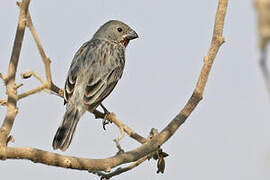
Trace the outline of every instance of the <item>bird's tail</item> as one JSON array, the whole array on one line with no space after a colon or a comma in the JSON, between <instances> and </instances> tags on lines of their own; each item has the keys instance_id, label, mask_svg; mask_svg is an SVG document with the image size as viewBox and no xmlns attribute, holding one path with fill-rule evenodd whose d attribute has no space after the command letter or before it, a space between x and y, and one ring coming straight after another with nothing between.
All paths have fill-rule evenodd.
<instances>
[{"instance_id":1,"label":"bird's tail","mask_svg":"<svg viewBox=\"0 0 270 180\"><path fill-rule=\"evenodd\" d=\"M53 140L53 144L52 145L54 150L59 149L63 151L65 151L69 146L73 138L74 133L78 122L82 114L80 113L79 109L77 109L74 107L67 107L67 109L64 115L63 121L57 131Z\"/></svg>"}]
</instances>

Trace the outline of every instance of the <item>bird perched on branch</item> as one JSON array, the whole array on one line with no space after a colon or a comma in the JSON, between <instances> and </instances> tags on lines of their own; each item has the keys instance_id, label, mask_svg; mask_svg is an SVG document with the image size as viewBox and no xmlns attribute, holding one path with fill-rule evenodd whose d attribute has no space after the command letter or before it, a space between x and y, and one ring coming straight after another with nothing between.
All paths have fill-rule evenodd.
<instances>
[{"instance_id":1,"label":"bird perched on branch","mask_svg":"<svg viewBox=\"0 0 270 180\"><path fill-rule=\"evenodd\" d=\"M64 89L64 104L67 104L63 120L55 135L53 142L53 150L58 149L65 151L69 146L71 142L78 122L81 116L87 111L94 112L99 105L104 107L101 103L112 91L122 75L125 63L125 49L130 41L139 37L136 32L123 22L111 20L100 27L91 40L83 44L77 52L74 57L69 70Z\"/></svg>"}]
</instances>

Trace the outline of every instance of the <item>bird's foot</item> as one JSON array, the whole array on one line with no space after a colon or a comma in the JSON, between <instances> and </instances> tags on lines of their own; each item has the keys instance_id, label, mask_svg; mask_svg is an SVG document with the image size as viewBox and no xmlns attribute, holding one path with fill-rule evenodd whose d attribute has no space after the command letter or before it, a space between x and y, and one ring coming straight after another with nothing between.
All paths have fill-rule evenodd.
<instances>
[{"instance_id":1,"label":"bird's foot","mask_svg":"<svg viewBox=\"0 0 270 180\"><path fill-rule=\"evenodd\" d=\"M113 122L108 119L107 120L107 116L111 113L107 114L106 114L102 122L103 128L105 131L106 129L106 125L110 123L111 123Z\"/></svg>"},{"instance_id":2,"label":"bird's foot","mask_svg":"<svg viewBox=\"0 0 270 180\"><path fill-rule=\"evenodd\" d=\"M100 104L100 105L102 108L104 112L104 117L102 123L104 131L105 129L106 131L106 127L105 126L110 123L112 123L112 121L108 119L108 117L111 113L107 110L103 104Z\"/></svg>"}]
</instances>

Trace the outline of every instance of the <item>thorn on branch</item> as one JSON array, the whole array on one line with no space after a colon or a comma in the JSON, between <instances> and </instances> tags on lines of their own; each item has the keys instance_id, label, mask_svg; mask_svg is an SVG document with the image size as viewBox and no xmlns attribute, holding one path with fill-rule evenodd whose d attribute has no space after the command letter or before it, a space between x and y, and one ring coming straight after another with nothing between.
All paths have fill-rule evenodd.
<instances>
[{"instance_id":1,"label":"thorn on branch","mask_svg":"<svg viewBox=\"0 0 270 180\"><path fill-rule=\"evenodd\" d=\"M23 86L23 83L21 83L17 85L16 86L15 88L17 89Z\"/></svg>"},{"instance_id":2,"label":"thorn on branch","mask_svg":"<svg viewBox=\"0 0 270 180\"><path fill-rule=\"evenodd\" d=\"M29 71L21 74L22 79L27 79L31 77L32 75L33 74Z\"/></svg>"},{"instance_id":3,"label":"thorn on branch","mask_svg":"<svg viewBox=\"0 0 270 180\"><path fill-rule=\"evenodd\" d=\"M50 58L46 58L49 64L51 63L51 62Z\"/></svg>"},{"instance_id":4,"label":"thorn on branch","mask_svg":"<svg viewBox=\"0 0 270 180\"><path fill-rule=\"evenodd\" d=\"M221 36L222 37L218 37L219 44L222 45L224 42L225 44L225 38Z\"/></svg>"},{"instance_id":5,"label":"thorn on branch","mask_svg":"<svg viewBox=\"0 0 270 180\"><path fill-rule=\"evenodd\" d=\"M6 141L6 147L10 141L11 142L14 143L15 141L15 140L11 134L10 137L9 135Z\"/></svg>"},{"instance_id":6,"label":"thorn on branch","mask_svg":"<svg viewBox=\"0 0 270 180\"><path fill-rule=\"evenodd\" d=\"M7 100L0 100L0 105L5 106L7 104Z\"/></svg>"},{"instance_id":7,"label":"thorn on branch","mask_svg":"<svg viewBox=\"0 0 270 180\"><path fill-rule=\"evenodd\" d=\"M1 73L0 72L0 78L4 81L5 85L7 81L7 77L5 76Z\"/></svg>"},{"instance_id":8,"label":"thorn on branch","mask_svg":"<svg viewBox=\"0 0 270 180\"><path fill-rule=\"evenodd\" d=\"M124 151L121 147L120 143L118 142L120 142L119 138L115 139L114 138L114 142L116 143L116 146L118 150L117 155L120 154L124 153Z\"/></svg>"},{"instance_id":9,"label":"thorn on branch","mask_svg":"<svg viewBox=\"0 0 270 180\"><path fill-rule=\"evenodd\" d=\"M21 2L16 1L16 5L19 7L21 7Z\"/></svg>"},{"instance_id":10,"label":"thorn on branch","mask_svg":"<svg viewBox=\"0 0 270 180\"><path fill-rule=\"evenodd\" d=\"M22 79L27 79L33 76L43 84L45 84L45 81L36 73L33 71L29 70L26 72L21 74Z\"/></svg>"},{"instance_id":11,"label":"thorn on branch","mask_svg":"<svg viewBox=\"0 0 270 180\"><path fill-rule=\"evenodd\" d=\"M152 128L147 139L149 141L155 136L159 134L157 129L153 128Z\"/></svg>"}]
</instances>

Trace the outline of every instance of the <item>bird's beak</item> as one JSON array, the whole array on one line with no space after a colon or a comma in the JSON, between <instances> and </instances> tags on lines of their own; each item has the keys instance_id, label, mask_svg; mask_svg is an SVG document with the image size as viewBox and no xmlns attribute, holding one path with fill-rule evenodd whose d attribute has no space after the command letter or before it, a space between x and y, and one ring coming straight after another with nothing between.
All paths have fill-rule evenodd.
<instances>
[{"instance_id":1,"label":"bird's beak","mask_svg":"<svg viewBox=\"0 0 270 180\"><path fill-rule=\"evenodd\" d=\"M138 34L133 30L131 30L126 36L125 38L128 40L132 40L138 38Z\"/></svg>"}]
</instances>

